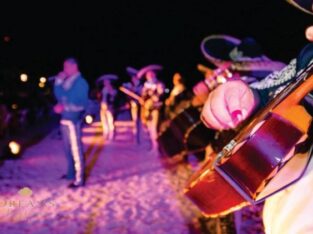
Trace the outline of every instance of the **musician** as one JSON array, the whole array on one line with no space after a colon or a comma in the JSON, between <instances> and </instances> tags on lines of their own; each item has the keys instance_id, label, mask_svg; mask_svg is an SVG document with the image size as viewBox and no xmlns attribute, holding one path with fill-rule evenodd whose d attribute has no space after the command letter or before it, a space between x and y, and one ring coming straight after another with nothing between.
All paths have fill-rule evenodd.
<instances>
[{"instance_id":1,"label":"musician","mask_svg":"<svg viewBox=\"0 0 313 234\"><path fill-rule=\"evenodd\" d=\"M80 73L77 60L73 58L69 58L64 61L63 70L55 78L54 89L54 93L58 102L54 107L55 112L61 115L61 129L65 152L68 164L67 170L67 174L62 177L74 181L68 186L71 188L76 188L84 185L84 158L81 139L81 128L82 118L88 102L88 85L86 81Z\"/></svg>"},{"instance_id":2,"label":"musician","mask_svg":"<svg viewBox=\"0 0 313 234\"><path fill-rule=\"evenodd\" d=\"M108 140L113 140L114 126L114 103L116 99L117 91L113 86L112 82L118 79L119 78L115 75L111 74L107 74L97 78L99 79L97 80L102 82L103 86L101 90L101 97L100 112L100 116L103 132L103 136Z\"/></svg>"},{"instance_id":3,"label":"musician","mask_svg":"<svg viewBox=\"0 0 313 234\"><path fill-rule=\"evenodd\" d=\"M125 83L122 85L136 94L139 95L141 95L142 90L143 86L140 77L137 75L139 71L131 67L127 67L126 70L128 74L131 78L130 82Z\"/></svg>"},{"instance_id":4,"label":"musician","mask_svg":"<svg viewBox=\"0 0 313 234\"><path fill-rule=\"evenodd\" d=\"M184 80L180 73L175 73L173 77L173 87L168 98L165 100L165 104L166 108L165 107L165 112L168 118L173 118L177 113L177 112L183 108L181 102L182 101L187 98L186 88L184 82Z\"/></svg>"},{"instance_id":5,"label":"musician","mask_svg":"<svg viewBox=\"0 0 313 234\"><path fill-rule=\"evenodd\" d=\"M135 69L131 67L127 67L126 72L127 70L127 72L131 78L130 82L124 83L123 86L136 94L136 95L141 96L142 91L143 87L140 77L138 77L138 70ZM129 101L131 107L131 111L132 119L133 120L137 122L139 120L140 106L139 100L137 100L133 98L132 97Z\"/></svg>"},{"instance_id":6,"label":"musician","mask_svg":"<svg viewBox=\"0 0 313 234\"><path fill-rule=\"evenodd\" d=\"M252 114L254 110L263 106L276 95L298 74L309 64L313 63L313 44L309 44L302 51L297 58L292 60L288 65L280 71L271 74L262 81L251 84L250 87L242 81L231 81L220 86L210 94L208 99L205 104L202 114L202 119L207 126L214 129L221 130L236 128L239 124L245 120ZM267 233L311 233L313 229L313 224L309 218L313 208L313 202L311 198L313 192L310 188L313 182L313 175L312 170L313 164L311 163L304 177L294 185L268 199L266 202L264 212L264 221ZM305 100L312 99L309 95Z\"/></svg>"},{"instance_id":7,"label":"musician","mask_svg":"<svg viewBox=\"0 0 313 234\"><path fill-rule=\"evenodd\" d=\"M159 111L162 105L161 98L164 93L164 84L160 81L158 79L156 75L155 71L151 70L146 73L146 80L143 87L142 92L142 97L144 101L143 110L144 117L144 121L146 124L151 138L152 146L151 150L157 150L157 130L159 115Z\"/></svg>"},{"instance_id":8,"label":"musician","mask_svg":"<svg viewBox=\"0 0 313 234\"><path fill-rule=\"evenodd\" d=\"M236 131L233 130L245 119L252 114L261 103L265 102L266 92L254 89L250 89L247 84L257 84L269 74L281 70L285 65L278 61L274 61L265 56L257 43L253 39L249 38L242 40L228 36L220 35L207 37L202 43L202 52L206 58L221 70L227 69L237 77L223 84L219 84L213 92L207 82L197 86L197 91L204 93L206 89L211 91L211 93L208 92L208 98L205 103L202 114L203 121L209 128L218 130L211 145L214 151L219 152L235 135ZM247 213L258 210L258 207L245 210ZM260 94L264 97L261 101ZM272 95L271 90L267 93ZM217 51L222 48L222 51ZM224 46L219 45L224 44Z\"/></svg>"}]
</instances>

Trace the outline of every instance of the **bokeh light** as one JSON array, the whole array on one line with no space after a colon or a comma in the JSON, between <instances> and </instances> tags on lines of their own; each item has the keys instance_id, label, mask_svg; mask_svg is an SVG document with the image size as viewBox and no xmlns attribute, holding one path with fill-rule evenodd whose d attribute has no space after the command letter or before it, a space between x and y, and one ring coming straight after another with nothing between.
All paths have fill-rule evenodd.
<instances>
[{"instance_id":1,"label":"bokeh light","mask_svg":"<svg viewBox=\"0 0 313 234\"><path fill-rule=\"evenodd\" d=\"M88 124L92 124L93 122L93 117L90 115L86 115L85 118L85 122Z\"/></svg>"},{"instance_id":2,"label":"bokeh light","mask_svg":"<svg viewBox=\"0 0 313 234\"><path fill-rule=\"evenodd\" d=\"M17 142L13 141L11 141L8 146L9 146L10 152L14 155L18 155L20 153L21 149L20 143L19 145Z\"/></svg>"},{"instance_id":3,"label":"bokeh light","mask_svg":"<svg viewBox=\"0 0 313 234\"><path fill-rule=\"evenodd\" d=\"M39 79L40 83L46 83L47 79L44 77L42 77Z\"/></svg>"},{"instance_id":4,"label":"bokeh light","mask_svg":"<svg viewBox=\"0 0 313 234\"><path fill-rule=\"evenodd\" d=\"M16 104L12 104L11 108L14 110L18 109L18 105Z\"/></svg>"},{"instance_id":5,"label":"bokeh light","mask_svg":"<svg viewBox=\"0 0 313 234\"><path fill-rule=\"evenodd\" d=\"M28 80L28 75L23 73L23 74L20 75L20 80L23 82L27 82Z\"/></svg>"}]
</instances>

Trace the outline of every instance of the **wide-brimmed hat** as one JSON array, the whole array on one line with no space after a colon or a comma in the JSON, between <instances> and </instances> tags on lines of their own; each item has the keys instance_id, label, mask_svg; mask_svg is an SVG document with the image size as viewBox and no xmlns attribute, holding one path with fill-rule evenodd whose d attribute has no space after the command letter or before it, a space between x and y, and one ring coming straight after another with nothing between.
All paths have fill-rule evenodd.
<instances>
[{"instance_id":1,"label":"wide-brimmed hat","mask_svg":"<svg viewBox=\"0 0 313 234\"><path fill-rule=\"evenodd\" d=\"M201 50L205 58L216 66L219 67L224 67L226 62L232 64L232 69L234 70L247 72L248 71L260 71L264 70L266 74L280 69L286 65L278 61L274 61L268 58L263 52L260 45L252 38L248 37L242 40L231 36L225 35L212 35L207 37L202 41L201 46Z\"/></svg>"},{"instance_id":2,"label":"wide-brimmed hat","mask_svg":"<svg viewBox=\"0 0 313 234\"><path fill-rule=\"evenodd\" d=\"M118 76L114 74L106 74L102 75L96 80L96 84L97 83L101 82L105 80L109 80L113 81L118 80Z\"/></svg>"},{"instance_id":3,"label":"wide-brimmed hat","mask_svg":"<svg viewBox=\"0 0 313 234\"><path fill-rule=\"evenodd\" d=\"M160 65L154 64L146 66L142 68L141 68L137 74L137 76L140 80L142 78L146 75L146 73L150 71L154 71L154 72L162 70L164 68Z\"/></svg>"},{"instance_id":4,"label":"wide-brimmed hat","mask_svg":"<svg viewBox=\"0 0 313 234\"><path fill-rule=\"evenodd\" d=\"M234 37L226 35L212 35L203 39L201 43L201 50L206 59L207 59L212 63L217 66L227 61L231 61L230 54L231 51L242 42L238 39Z\"/></svg>"},{"instance_id":5,"label":"wide-brimmed hat","mask_svg":"<svg viewBox=\"0 0 313 234\"><path fill-rule=\"evenodd\" d=\"M132 77L137 77L137 75L139 71L136 69L132 67L128 66L127 68L126 66L126 71L129 76Z\"/></svg>"},{"instance_id":6,"label":"wide-brimmed hat","mask_svg":"<svg viewBox=\"0 0 313 234\"><path fill-rule=\"evenodd\" d=\"M309 14L313 15L313 1L311 0L287 0L287 2L288 2L296 7L301 10Z\"/></svg>"}]
</instances>

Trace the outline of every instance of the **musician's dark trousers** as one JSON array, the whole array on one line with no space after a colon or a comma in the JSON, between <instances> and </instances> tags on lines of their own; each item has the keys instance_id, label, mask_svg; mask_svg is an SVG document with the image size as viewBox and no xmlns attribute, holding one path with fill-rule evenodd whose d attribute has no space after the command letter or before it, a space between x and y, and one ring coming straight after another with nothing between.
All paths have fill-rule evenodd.
<instances>
[{"instance_id":1,"label":"musician's dark trousers","mask_svg":"<svg viewBox=\"0 0 313 234\"><path fill-rule=\"evenodd\" d=\"M82 145L81 138L81 122L74 122L70 120L61 120L61 129L64 146L65 152L66 157L68 162L67 175L67 179L73 179L76 185L82 185L84 182L84 158Z\"/></svg>"}]
</instances>

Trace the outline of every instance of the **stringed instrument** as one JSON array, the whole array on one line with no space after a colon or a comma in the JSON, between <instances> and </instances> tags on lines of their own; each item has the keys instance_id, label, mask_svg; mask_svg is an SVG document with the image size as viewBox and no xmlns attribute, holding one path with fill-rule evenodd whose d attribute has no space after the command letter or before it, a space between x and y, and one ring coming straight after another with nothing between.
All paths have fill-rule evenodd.
<instances>
[{"instance_id":1,"label":"stringed instrument","mask_svg":"<svg viewBox=\"0 0 313 234\"><path fill-rule=\"evenodd\" d=\"M206 147L207 147L214 137L215 131L206 127L200 119L201 109L196 101L197 95L195 95L192 100L190 105L180 111L168 122L166 127L159 134L157 139L160 152L167 157L173 157L177 155L196 154L194 153L204 152ZM201 81L201 83L205 83L205 86L208 92L212 91L214 89L219 85L231 80L233 74L226 68L212 70L203 65L199 64L197 67L199 71L206 75L205 81Z\"/></svg>"},{"instance_id":2,"label":"stringed instrument","mask_svg":"<svg viewBox=\"0 0 313 234\"><path fill-rule=\"evenodd\" d=\"M144 101L142 97L138 95L134 92L122 86L118 88L120 89L119 90L130 97L136 100L142 105L143 105Z\"/></svg>"},{"instance_id":3,"label":"stringed instrument","mask_svg":"<svg viewBox=\"0 0 313 234\"><path fill-rule=\"evenodd\" d=\"M207 162L190 180L185 190L185 194L203 211L204 215L212 217L226 214L250 204L255 204L263 201L268 197L284 189L301 178L311 158L311 152L305 153L296 151L297 146L307 138L307 133L311 124L312 118L307 112L304 107L299 104L302 99L313 89L313 65L310 65L300 74L266 106L257 113L252 121L242 129L238 135L217 154L214 162Z\"/></svg>"}]
</instances>

